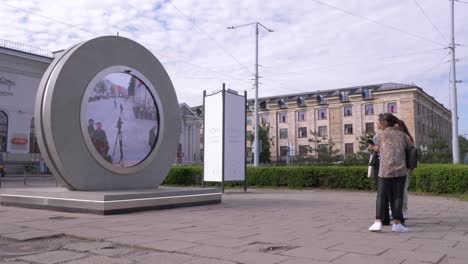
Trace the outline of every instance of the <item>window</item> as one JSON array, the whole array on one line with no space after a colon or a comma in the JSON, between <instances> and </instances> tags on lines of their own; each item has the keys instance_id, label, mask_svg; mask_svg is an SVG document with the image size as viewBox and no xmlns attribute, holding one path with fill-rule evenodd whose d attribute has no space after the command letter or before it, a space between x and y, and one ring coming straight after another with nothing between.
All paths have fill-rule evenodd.
<instances>
[{"instance_id":1,"label":"window","mask_svg":"<svg viewBox=\"0 0 468 264\"><path fill-rule=\"evenodd\" d=\"M325 96L323 95L318 95L317 98L317 102L320 104L326 104Z\"/></svg>"},{"instance_id":2,"label":"window","mask_svg":"<svg viewBox=\"0 0 468 264\"><path fill-rule=\"evenodd\" d=\"M395 102L390 102L388 103L387 104L387 112L391 113L395 113L399 112L397 110L397 103Z\"/></svg>"},{"instance_id":3,"label":"window","mask_svg":"<svg viewBox=\"0 0 468 264\"><path fill-rule=\"evenodd\" d=\"M308 154L308 150L309 146L307 145L299 145L299 155L302 156L306 156Z\"/></svg>"},{"instance_id":4,"label":"window","mask_svg":"<svg viewBox=\"0 0 468 264\"><path fill-rule=\"evenodd\" d=\"M363 98L367 100L372 99L373 99L373 93L372 89L363 89L362 95L363 93Z\"/></svg>"},{"instance_id":5,"label":"window","mask_svg":"<svg viewBox=\"0 0 468 264\"><path fill-rule=\"evenodd\" d=\"M0 152L7 152L7 146L8 128L8 118L7 114L3 111L0 111Z\"/></svg>"},{"instance_id":6,"label":"window","mask_svg":"<svg viewBox=\"0 0 468 264\"><path fill-rule=\"evenodd\" d=\"M374 115L374 108L373 104L366 104L365 107L365 115Z\"/></svg>"},{"instance_id":7,"label":"window","mask_svg":"<svg viewBox=\"0 0 468 264\"><path fill-rule=\"evenodd\" d=\"M320 144L319 143L318 148L319 153L328 153L329 151L329 145L327 144Z\"/></svg>"},{"instance_id":8,"label":"window","mask_svg":"<svg viewBox=\"0 0 468 264\"><path fill-rule=\"evenodd\" d=\"M279 108L286 108L286 103L284 99L279 99L277 103Z\"/></svg>"},{"instance_id":9,"label":"window","mask_svg":"<svg viewBox=\"0 0 468 264\"><path fill-rule=\"evenodd\" d=\"M304 110L302 111L298 111L298 120L299 122L306 121L306 111Z\"/></svg>"},{"instance_id":10,"label":"window","mask_svg":"<svg viewBox=\"0 0 468 264\"><path fill-rule=\"evenodd\" d=\"M306 106L305 99L306 98L302 96L297 98L297 102L298 106Z\"/></svg>"},{"instance_id":11,"label":"window","mask_svg":"<svg viewBox=\"0 0 468 264\"><path fill-rule=\"evenodd\" d=\"M322 120L327 119L327 110L325 109L319 109L318 112L318 120Z\"/></svg>"},{"instance_id":12,"label":"window","mask_svg":"<svg viewBox=\"0 0 468 264\"><path fill-rule=\"evenodd\" d=\"M374 134L374 123L370 122L372 123L366 123L365 126L365 130L367 134Z\"/></svg>"},{"instance_id":13,"label":"window","mask_svg":"<svg viewBox=\"0 0 468 264\"><path fill-rule=\"evenodd\" d=\"M345 106L344 109L344 116L352 116L352 106Z\"/></svg>"},{"instance_id":14,"label":"window","mask_svg":"<svg viewBox=\"0 0 468 264\"><path fill-rule=\"evenodd\" d=\"M37 142L36 132L35 127L34 118L32 118L30 122L30 141L29 139L30 147L30 153L40 153L40 151Z\"/></svg>"},{"instance_id":15,"label":"window","mask_svg":"<svg viewBox=\"0 0 468 264\"><path fill-rule=\"evenodd\" d=\"M352 124L345 124L344 127L344 133L347 135L353 134L353 128Z\"/></svg>"},{"instance_id":16,"label":"window","mask_svg":"<svg viewBox=\"0 0 468 264\"><path fill-rule=\"evenodd\" d=\"M318 133L319 137L327 137L328 135L327 126L319 126L318 129Z\"/></svg>"},{"instance_id":17,"label":"window","mask_svg":"<svg viewBox=\"0 0 468 264\"><path fill-rule=\"evenodd\" d=\"M286 128L281 128L280 131L280 139L287 139L288 137L288 129Z\"/></svg>"},{"instance_id":18,"label":"window","mask_svg":"<svg viewBox=\"0 0 468 264\"><path fill-rule=\"evenodd\" d=\"M298 138L306 138L307 136L307 128L305 127L299 127L298 130Z\"/></svg>"},{"instance_id":19,"label":"window","mask_svg":"<svg viewBox=\"0 0 468 264\"><path fill-rule=\"evenodd\" d=\"M285 157L288 156L288 146L280 146L280 155L281 157Z\"/></svg>"},{"instance_id":20,"label":"window","mask_svg":"<svg viewBox=\"0 0 468 264\"><path fill-rule=\"evenodd\" d=\"M252 125L252 116L247 116L247 125Z\"/></svg>"},{"instance_id":21,"label":"window","mask_svg":"<svg viewBox=\"0 0 468 264\"><path fill-rule=\"evenodd\" d=\"M269 122L269 115L265 113L266 114L263 114L259 115L260 123L261 124L265 124Z\"/></svg>"},{"instance_id":22,"label":"window","mask_svg":"<svg viewBox=\"0 0 468 264\"><path fill-rule=\"evenodd\" d=\"M341 102L348 102L349 100L349 91L341 91L340 94Z\"/></svg>"},{"instance_id":23,"label":"window","mask_svg":"<svg viewBox=\"0 0 468 264\"><path fill-rule=\"evenodd\" d=\"M267 110L267 102L265 101L261 101L259 104L259 108L262 110Z\"/></svg>"},{"instance_id":24,"label":"window","mask_svg":"<svg viewBox=\"0 0 468 264\"><path fill-rule=\"evenodd\" d=\"M354 152L353 143L346 143L345 146L345 155L348 154L353 154Z\"/></svg>"},{"instance_id":25,"label":"window","mask_svg":"<svg viewBox=\"0 0 468 264\"><path fill-rule=\"evenodd\" d=\"M286 123L287 121L287 112L279 112L278 116L279 118L279 123Z\"/></svg>"}]
</instances>

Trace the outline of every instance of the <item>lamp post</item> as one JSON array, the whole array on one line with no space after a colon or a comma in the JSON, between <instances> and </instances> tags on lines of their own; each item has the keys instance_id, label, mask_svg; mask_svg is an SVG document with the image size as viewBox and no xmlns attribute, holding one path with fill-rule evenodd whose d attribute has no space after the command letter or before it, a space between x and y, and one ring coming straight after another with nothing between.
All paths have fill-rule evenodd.
<instances>
[{"instance_id":1,"label":"lamp post","mask_svg":"<svg viewBox=\"0 0 468 264\"><path fill-rule=\"evenodd\" d=\"M228 27L228 29L234 29L246 26L255 25L256 27L256 42L255 65L255 92L254 115L255 122L254 135L254 165L256 168L259 164L259 132L258 103L258 89L259 83L258 78L259 80L258 69L258 44L259 30L259 26L260 26L269 32L274 32L270 29L258 22L252 22L244 25L234 26Z\"/></svg>"},{"instance_id":2,"label":"lamp post","mask_svg":"<svg viewBox=\"0 0 468 264\"><path fill-rule=\"evenodd\" d=\"M456 82L457 84L456 75L456 63L455 50L456 46L455 41L454 18L454 10L455 0L450 0L451 28L451 42L449 48L451 51L451 77L450 75L451 81L450 92L451 98L450 98L452 118L452 140L453 164L459 164L460 162L459 148L458 129L458 114L457 97L457 93Z\"/></svg>"}]
</instances>

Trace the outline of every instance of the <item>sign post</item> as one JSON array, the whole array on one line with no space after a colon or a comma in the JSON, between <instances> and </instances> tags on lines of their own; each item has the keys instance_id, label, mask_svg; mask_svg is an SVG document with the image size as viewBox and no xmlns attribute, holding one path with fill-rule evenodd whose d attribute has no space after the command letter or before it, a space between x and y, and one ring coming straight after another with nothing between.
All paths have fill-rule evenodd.
<instances>
[{"instance_id":1,"label":"sign post","mask_svg":"<svg viewBox=\"0 0 468 264\"><path fill-rule=\"evenodd\" d=\"M205 182L221 182L223 190L225 181L244 181L244 191L246 191L246 91L243 96L234 91L225 89L224 83L222 90L209 95L204 92L204 157L203 186Z\"/></svg>"}]
</instances>

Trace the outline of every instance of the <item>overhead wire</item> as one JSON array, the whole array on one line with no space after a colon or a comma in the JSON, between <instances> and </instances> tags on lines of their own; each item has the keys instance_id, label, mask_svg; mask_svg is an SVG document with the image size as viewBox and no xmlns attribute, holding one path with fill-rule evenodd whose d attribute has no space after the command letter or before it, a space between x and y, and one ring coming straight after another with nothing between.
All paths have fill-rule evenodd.
<instances>
[{"instance_id":1,"label":"overhead wire","mask_svg":"<svg viewBox=\"0 0 468 264\"><path fill-rule=\"evenodd\" d=\"M47 16L41 14L27 9L15 6L0 0L0 4L7 6L11 8L25 12L60 24L73 28L89 33L99 36L105 34L95 32L87 29L86 28L75 25ZM166 57L166 58L174 60L175 62L179 62L197 68L221 74L225 74L227 73L221 71L212 69L207 67L197 65L181 59L176 58L154 51L151 51L159 56ZM142 43L149 47L148 43ZM231 80L235 79L236 78L231 78Z\"/></svg>"},{"instance_id":2,"label":"overhead wire","mask_svg":"<svg viewBox=\"0 0 468 264\"><path fill-rule=\"evenodd\" d=\"M444 40L448 42L448 40L445 36L440 30L432 21L427 14L423 8L419 3L418 0L413 0L415 4L421 12L426 19L438 33L441 37Z\"/></svg>"},{"instance_id":3,"label":"overhead wire","mask_svg":"<svg viewBox=\"0 0 468 264\"><path fill-rule=\"evenodd\" d=\"M439 67L445 63L449 62L447 61L443 61L450 55L450 51L449 53L445 54L441 59L437 61L437 63L430 67L415 75L417 79L418 78L421 76L423 76L428 73Z\"/></svg>"},{"instance_id":4,"label":"overhead wire","mask_svg":"<svg viewBox=\"0 0 468 264\"><path fill-rule=\"evenodd\" d=\"M2 4L11 8L12 8L23 11L48 20L61 24L74 28L78 29L82 31L90 33L96 35L101 35L101 34L91 31L82 27L77 26L69 23L54 19L55 18L48 17L35 12L30 10L14 6L10 4L3 1L0 1L0 4Z\"/></svg>"},{"instance_id":5,"label":"overhead wire","mask_svg":"<svg viewBox=\"0 0 468 264\"><path fill-rule=\"evenodd\" d=\"M361 64L363 62L346 62L348 63L343 63L328 65L316 65L318 66L300 68L295 71L283 72L279 73L275 73L275 75L294 74L310 74L308 73L299 72L302 70L314 70L330 68L342 66ZM379 60L384 60L396 58L405 57L416 55L432 53L432 52L445 50L447 48L439 48L437 49L433 49L415 52L402 54L398 55L386 56L382 57L380 56L372 58L372 59ZM270 70L272 66L266 71Z\"/></svg>"},{"instance_id":6,"label":"overhead wire","mask_svg":"<svg viewBox=\"0 0 468 264\"><path fill-rule=\"evenodd\" d=\"M337 10L344 13L349 15L374 24L379 25L381 26L413 37L416 38L439 45L445 46L447 45L434 40L418 35L390 25L385 24L375 20L362 16L349 11L343 9L333 5L316 0L310 0L320 5L325 6L332 9Z\"/></svg>"},{"instance_id":7,"label":"overhead wire","mask_svg":"<svg viewBox=\"0 0 468 264\"><path fill-rule=\"evenodd\" d=\"M415 75L417 77L412 79L415 79L420 78L420 77L437 68L437 66L439 66L443 64L443 60L448 57L449 53L447 53L439 60L437 60L437 63L428 68L424 69L423 71L419 72ZM269 77L269 79L271 79L276 83L274 84L279 84L283 86L275 89L280 90L287 90L295 92L309 92L302 89L291 88L287 87L291 85L285 85L280 81L279 81L273 77ZM354 86L356 85L350 83L347 85L351 87ZM436 49L439 50L445 50L443 49ZM341 66L343 65L339 65L337 66ZM355 64L357 63L352 63Z\"/></svg>"},{"instance_id":8,"label":"overhead wire","mask_svg":"<svg viewBox=\"0 0 468 264\"><path fill-rule=\"evenodd\" d=\"M434 41L400 29L389 25L384 24L380 22L367 18L328 4L315 0L311 0L319 4L335 9L352 16L357 17L371 23L377 24L408 35L428 41L436 44L443 45L443 44ZM0 4L6 5L12 8L38 16L42 18L74 28L96 35L102 35L82 27L78 26L65 22L46 16L40 14L24 8L17 7L3 1L0 1ZM202 30L193 22L191 18L182 11L170 0L168 2L180 13L190 21L198 31L204 34L218 46L222 50L229 56L238 64L245 70L251 73L249 69L230 53L220 45L218 41ZM205 67L196 65L182 60L176 59L177 61L194 67L211 71L216 72L222 73L222 72ZM206 77L200 77L200 79L216 79L218 78ZM160 55L168 58L173 59L172 57L158 53ZM293 90L302 92L302 90L297 89L293 89ZM324 67L336 66L338 65L330 65ZM457 2L465 3L466 2L458 1Z\"/></svg>"},{"instance_id":9,"label":"overhead wire","mask_svg":"<svg viewBox=\"0 0 468 264\"><path fill-rule=\"evenodd\" d=\"M198 26L195 22L193 22L191 18L175 5L172 0L167 0L167 2L171 5L189 21L194 27L197 30L201 33L205 35L208 39L212 40L224 53L230 57L244 69L249 73L252 74L254 73L246 66L242 63L233 55L228 51L214 38L199 27Z\"/></svg>"}]
</instances>

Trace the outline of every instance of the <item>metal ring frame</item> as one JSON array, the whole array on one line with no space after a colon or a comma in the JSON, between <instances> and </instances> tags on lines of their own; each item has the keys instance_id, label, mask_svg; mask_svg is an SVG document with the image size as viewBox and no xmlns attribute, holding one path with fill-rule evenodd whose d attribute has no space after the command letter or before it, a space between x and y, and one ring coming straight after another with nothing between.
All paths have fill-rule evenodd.
<instances>
[{"instance_id":1,"label":"metal ring frame","mask_svg":"<svg viewBox=\"0 0 468 264\"><path fill-rule=\"evenodd\" d=\"M107 36L93 39L75 46L65 51L53 61L42 78L36 99L35 118L37 126L38 143L43 157L49 168L59 181L70 190L109 190L155 188L161 184L175 159L180 130L180 122L177 98L171 81L164 68L152 53L136 42L125 38L113 36ZM89 93L88 87L93 87L104 75L116 72L124 72L135 76L145 84L152 95L159 110L159 126L158 141L146 158L136 165L129 167L120 167L110 164L102 158L92 146L89 137L85 136L86 112L86 104Z\"/></svg>"}]
</instances>

